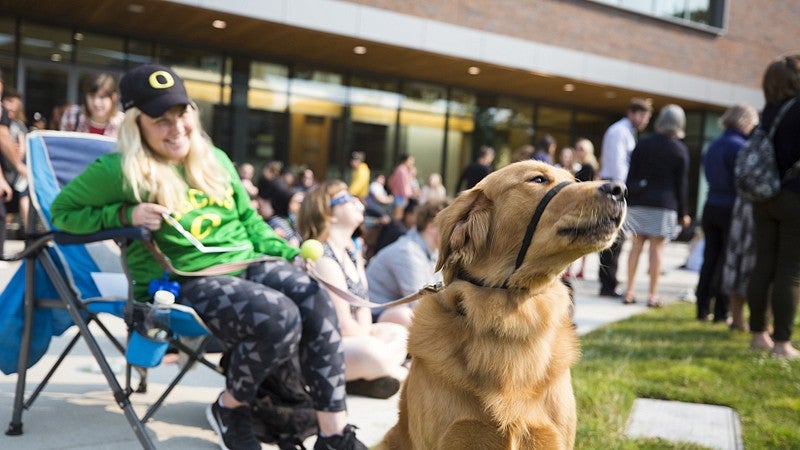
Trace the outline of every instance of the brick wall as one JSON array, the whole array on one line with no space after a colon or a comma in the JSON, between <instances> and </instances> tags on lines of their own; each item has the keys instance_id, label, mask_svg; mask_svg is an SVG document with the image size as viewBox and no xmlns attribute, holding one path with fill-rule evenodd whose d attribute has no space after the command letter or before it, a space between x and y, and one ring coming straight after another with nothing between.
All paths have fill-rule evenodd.
<instances>
[{"instance_id":1,"label":"brick wall","mask_svg":"<svg viewBox=\"0 0 800 450\"><path fill-rule=\"evenodd\" d=\"M680 72L758 88L764 68L774 57L787 52L800 52L800 7L795 0L727 0L727 28L723 34L717 35L583 0L348 0L355 3L542 43L570 48Z\"/></svg>"}]
</instances>

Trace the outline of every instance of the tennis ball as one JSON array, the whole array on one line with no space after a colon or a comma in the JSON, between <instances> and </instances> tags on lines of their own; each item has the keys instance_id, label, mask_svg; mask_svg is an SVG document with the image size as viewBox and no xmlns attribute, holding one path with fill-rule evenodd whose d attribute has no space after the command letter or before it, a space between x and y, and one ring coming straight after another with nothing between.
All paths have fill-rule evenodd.
<instances>
[{"instance_id":1,"label":"tennis ball","mask_svg":"<svg viewBox=\"0 0 800 450\"><path fill-rule=\"evenodd\" d=\"M301 244L300 250L300 254L303 258L308 259L315 261L322 257L324 251L323 246L318 240L312 239L308 239Z\"/></svg>"}]
</instances>

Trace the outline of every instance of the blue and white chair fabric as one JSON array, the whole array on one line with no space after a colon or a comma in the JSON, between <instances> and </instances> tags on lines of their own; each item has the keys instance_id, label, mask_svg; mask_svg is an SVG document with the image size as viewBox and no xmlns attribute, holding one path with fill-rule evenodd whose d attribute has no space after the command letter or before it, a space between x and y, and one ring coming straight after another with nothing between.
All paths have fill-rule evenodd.
<instances>
[{"instance_id":1,"label":"blue and white chair fabric","mask_svg":"<svg viewBox=\"0 0 800 450\"><path fill-rule=\"evenodd\" d=\"M169 341L152 341L136 331L149 305L132 301L132 289L122 255L130 240L150 240L148 229L136 227L107 230L89 235L74 235L55 229L50 222L50 205L60 190L99 156L116 150L116 140L98 135L72 132L38 131L28 134L26 160L28 168L31 204L31 218L28 225L29 233L23 250L9 260L21 260L20 266L0 296L0 371L7 374L18 373L13 415L6 435L22 435L22 411L29 408L75 343L83 338L143 448L155 448L143 425L152 415L196 361L220 372L219 368L201 356L211 334L193 309L178 304L170 311L171 335ZM188 361L163 394L140 418L130 404L132 366L152 367L159 364L166 348L171 344L189 355ZM76 325L79 331L39 386L25 399L26 373L47 351L51 339L71 327ZM113 372L89 326L90 321L96 323L128 360L123 387ZM102 312L124 318L129 329L127 347L118 341L98 317ZM203 339L193 348L180 343L180 336ZM146 371L138 369L140 377L138 392L146 390Z\"/></svg>"}]
</instances>

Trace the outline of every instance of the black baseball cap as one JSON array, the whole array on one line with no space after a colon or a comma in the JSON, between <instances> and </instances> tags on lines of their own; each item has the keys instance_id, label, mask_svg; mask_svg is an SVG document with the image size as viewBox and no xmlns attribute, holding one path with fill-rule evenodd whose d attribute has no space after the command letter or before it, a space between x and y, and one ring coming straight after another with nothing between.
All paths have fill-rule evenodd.
<instances>
[{"instance_id":1,"label":"black baseball cap","mask_svg":"<svg viewBox=\"0 0 800 450\"><path fill-rule=\"evenodd\" d=\"M154 64L146 64L135 68L126 73L121 80L119 85L123 110L127 110L135 106L150 117L160 117L173 106L191 104L191 100L187 96L183 81L176 73L166 66Z\"/></svg>"}]
</instances>

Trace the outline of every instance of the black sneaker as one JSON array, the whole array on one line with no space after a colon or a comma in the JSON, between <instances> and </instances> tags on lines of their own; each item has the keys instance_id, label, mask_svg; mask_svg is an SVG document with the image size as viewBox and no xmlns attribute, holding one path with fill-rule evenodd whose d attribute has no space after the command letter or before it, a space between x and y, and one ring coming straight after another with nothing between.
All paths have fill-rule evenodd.
<instances>
[{"instance_id":1,"label":"black sneaker","mask_svg":"<svg viewBox=\"0 0 800 450\"><path fill-rule=\"evenodd\" d=\"M392 396L399 391L401 384L399 380L392 377L386 376L371 380L359 379L346 382L346 392L351 395L359 395L373 398L386 399Z\"/></svg>"},{"instance_id":2,"label":"black sneaker","mask_svg":"<svg viewBox=\"0 0 800 450\"><path fill-rule=\"evenodd\" d=\"M253 432L251 411L249 407L229 408L225 408L220 406L217 400L206 409L206 414L208 422L219 437L219 444L222 450L261 450L261 443L256 438Z\"/></svg>"},{"instance_id":3,"label":"black sneaker","mask_svg":"<svg viewBox=\"0 0 800 450\"><path fill-rule=\"evenodd\" d=\"M343 429L343 434L339 434L325 437L318 436L313 450L368 450L367 446L356 438L355 433L356 426L348 425Z\"/></svg>"}]
</instances>

